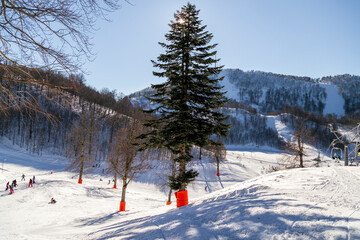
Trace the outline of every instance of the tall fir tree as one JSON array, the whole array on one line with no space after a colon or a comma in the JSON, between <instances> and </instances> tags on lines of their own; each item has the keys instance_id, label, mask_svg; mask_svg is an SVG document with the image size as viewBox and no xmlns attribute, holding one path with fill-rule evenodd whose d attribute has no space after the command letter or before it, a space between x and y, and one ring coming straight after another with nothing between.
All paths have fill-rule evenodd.
<instances>
[{"instance_id":1,"label":"tall fir tree","mask_svg":"<svg viewBox=\"0 0 360 240\"><path fill-rule=\"evenodd\" d=\"M223 77L216 77L221 71L223 66L215 66L219 59L215 59L216 53L215 48L218 44L210 44L213 35L205 30L206 25L202 25L198 16L199 12L194 5L189 3L174 14L174 19L169 25L171 29L165 36L167 43L158 43L166 50L153 63L154 67L160 70L152 73L156 76L168 79L164 83L151 86L155 91L154 95L148 98L158 107L147 112L158 112L159 118L154 120L150 120L144 125L152 129L141 138L147 138L144 148L165 147L178 156L175 160L178 164L176 177L170 177L170 187L175 190L184 191L189 183L199 174L195 171L186 169L186 164L192 160L191 151L194 146L216 145L217 143L211 139L211 135L226 136L230 126L223 122L228 118L218 110L227 102L219 84Z\"/></svg>"}]
</instances>

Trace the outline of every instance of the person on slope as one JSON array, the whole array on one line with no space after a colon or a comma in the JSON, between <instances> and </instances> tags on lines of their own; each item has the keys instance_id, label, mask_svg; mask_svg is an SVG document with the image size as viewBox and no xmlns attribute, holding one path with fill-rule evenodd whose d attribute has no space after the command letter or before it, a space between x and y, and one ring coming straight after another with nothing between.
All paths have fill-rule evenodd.
<instances>
[{"instance_id":1,"label":"person on slope","mask_svg":"<svg viewBox=\"0 0 360 240\"><path fill-rule=\"evenodd\" d=\"M9 186L10 190L10 194L12 194L14 192L13 187L12 185Z\"/></svg>"},{"instance_id":2,"label":"person on slope","mask_svg":"<svg viewBox=\"0 0 360 240\"><path fill-rule=\"evenodd\" d=\"M22 178L21 181L25 181L25 176L26 175L22 174Z\"/></svg>"},{"instance_id":3,"label":"person on slope","mask_svg":"<svg viewBox=\"0 0 360 240\"><path fill-rule=\"evenodd\" d=\"M35 184L35 176L33 176L33 184Z\"/></svg>"},{"instance_id":4,"label":"person on slope","mask_svg":"<svg viewBox=\"0 0 360 240\"><path fill-rule=\"evenodd\" d=\"M30 178L28 187L33 187L33 182L31 178Z\"/></svg>"},{"instance_id":5,"label":"person on slope","mask_svg":"<svg viewBox=\"0 0 360 240\"><path fill-rule=\"evenodd\" d=\"M57 201L53 198L52 197L50 203L53 204L57 203L55 202Z\"/></svg>"},{"instance_id":6,"label":"person on slope","mask_svg":"<svg viewBox=\"0 0 360 240\"><path fill-rule=\"evenodd\" d=\"M7 191L8 190L10 185L9 182L7 182L5 191Z\"/></svg>"},{"instance_id":7,"label":"person on slope","mask_svg":"<svg viewBox=\"0 0 360 240\"><path fill-rule=\"evenodd\" d=\"M13 179L12 185L13 183L13 187L17 187L17 183L16 179L14 181Z\"/></svg>"}]
</instances>

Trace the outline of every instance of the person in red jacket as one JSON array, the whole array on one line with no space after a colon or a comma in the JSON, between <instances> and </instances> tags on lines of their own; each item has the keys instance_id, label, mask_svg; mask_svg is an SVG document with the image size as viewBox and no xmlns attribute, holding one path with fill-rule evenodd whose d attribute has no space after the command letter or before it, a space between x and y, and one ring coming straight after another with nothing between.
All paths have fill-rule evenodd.
<instances>
[{"instance_id":1,"label":"person in red jacket","mask_svg":"<svg viewBox=\"0 0 360 240\"><path fill-rule=\"evenodd\" d=\"M33 187L33 182L31 178L30 178L28 187Z\"/></svg>"}]
</instances>

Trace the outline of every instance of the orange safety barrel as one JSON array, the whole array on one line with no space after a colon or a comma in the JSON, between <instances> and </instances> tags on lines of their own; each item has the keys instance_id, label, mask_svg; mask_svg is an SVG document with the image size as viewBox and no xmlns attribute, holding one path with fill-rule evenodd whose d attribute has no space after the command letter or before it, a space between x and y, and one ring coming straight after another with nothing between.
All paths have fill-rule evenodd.
<instances>
[{"instance_id":1,"label":"orange safety barrel","mask_svg":"<svg viewBox=\"0 0 360 240\"><path fill-rule=\"evenodd\" d=\"M82 179L79 179L78 182L80 184L82 184Z\"/></svg>"},{"instance_id":2,"label":"orange safety barrel","mask_svg":"<svg viewBox=\"0 0 360 240\"><path fill-rule=\"evenodd\" d=\"M188 193L186 189L185 191L181 191L175 192L175 194L177 201L177 207L181 207L187 205L188 205Z\"/></svg>"},{"instance_id":3,"label":"orange safety barrel","mask_svg":"<svg viewBox=\"0 0 360 240\"><path fill-rule=\"evenodd\" d=\"M120 208L119 211L125 211L125 208L126 202L122 202L121 200L120 204Z\"/></svg>"}]
</instances>

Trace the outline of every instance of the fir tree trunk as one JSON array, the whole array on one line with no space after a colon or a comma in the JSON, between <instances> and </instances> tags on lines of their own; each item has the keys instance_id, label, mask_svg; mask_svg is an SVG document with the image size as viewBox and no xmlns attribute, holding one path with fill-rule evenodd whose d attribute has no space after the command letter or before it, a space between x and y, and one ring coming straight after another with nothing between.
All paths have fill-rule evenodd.
<instances>
[{"instance_id":1,"label":"fir tree trunk","mask_svg":"<svg viewBox=\"0 0 360 240\"><path fill-rule=\"evenodd\" d=\"M185 158L186 154L185 145L182 146L181 156L183 157L179 163L179 173L180 179L184 180L181 183L181 185L179 191L185 191L186 189L186 183L184 182L186 170L186 163Z\"/></svg>"},{"instance_id":2,"label":"fir tree trunk","mask_svg":"<svg viewBox=\"0 0 360 240\"><path fill-rule=\"evenodd\" d=\"M217 167L217 172L219 175L219 168L220 162L219 157L216 157Z\"/></svg>"},{"instance_id":3,"label":"fir tree trunk","mask_svg":"<svg viewBox=\"0 0 360 240\"><path fill-rule=\"evenodd\" d=\"M186 166L186 163L183 161L181 161L179 165L179 175L181 178L182 180L185 176ZM179 190L180 191L185 191L186 189L186 183L182 182L181 183Z\"/></svg>"}]
</instances>

